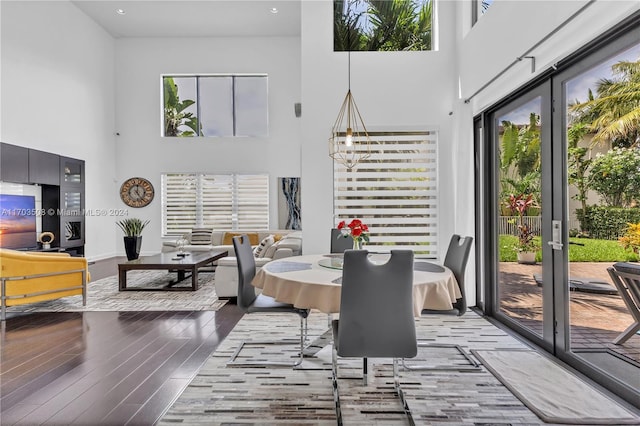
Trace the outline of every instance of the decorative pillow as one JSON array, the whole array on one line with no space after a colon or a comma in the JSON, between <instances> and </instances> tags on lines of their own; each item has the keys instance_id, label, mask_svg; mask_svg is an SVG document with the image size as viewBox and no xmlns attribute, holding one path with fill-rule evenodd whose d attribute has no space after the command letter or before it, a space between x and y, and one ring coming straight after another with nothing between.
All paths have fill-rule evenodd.
<instances>
[{"instance_id":1,"label":"decorative pillow","mask_svg":"<svg viewBox=\"0 0 640 426\"><path fill-rule=\"evenodd\" d=\"M250 243L252 246L259 245L260 241L258 233L254 233L232 232L226 232L223 238L222 245L233 245L232 238L236 236L240 236L246 234L249 238Z\"/></svg>"},{"instance_id":2,"label":"decorative pillow","mask_svg":"<svg viewBox=\"0 0 640 426\"><path fill-rule=\"evenodd\" d=\"M273 235L269 235L262 240L258 246L254 249L253 253L255 258L260 258L264 257L267 250L270 247L275 243Z\"/></svg>"},{"instance_id":3,"label":"decorative pillow","mask_svg":"<svg viewBox=\"0 0 640 426\"><path fill-rule=\"evenodd\" d=\"M211 243L212 229L197 228L193 228L191 232L191 245L210 245Z\"/></svg>"},{"instance_id":4,"label":"decorative pillow","mask_svg":"<svg viewBox=\"0 0 640 426\"><path fill-rule=\"evenodd\" d=\"M274 255L276 251L279 247L282 240L276 240L276 242L269 247L265 249L264 253L262 257L269 258L273 258Z\"/></svg>"}]
</instances>

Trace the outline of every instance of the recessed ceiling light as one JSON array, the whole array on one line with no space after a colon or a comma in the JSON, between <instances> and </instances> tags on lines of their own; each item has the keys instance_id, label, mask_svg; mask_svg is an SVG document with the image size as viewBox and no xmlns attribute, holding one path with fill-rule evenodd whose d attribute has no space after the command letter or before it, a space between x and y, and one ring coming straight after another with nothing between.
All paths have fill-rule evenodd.
<instances>
[{"instance_id":1,"label":"recessed ceiling light","mask_svg":"<svg viewBox=\"0 0 640 426\"><path fill-rule=\"evenodd\" d=\"M278 13L278 9L276 7L272 7L270 10L270 11L272 14L276 14Z\"/></svg>"},{"instance_id":2,"label":"recessed ceiling light","mask_svg":"<svg viewBox=\"0 0 640 426\"><path fill-rule=\"evenodd\" d=\"M116 9L116 13L120 15L125 15L126 13L127 12L123 9L119 8L120 9Z\"/></svg>"}]
</instances>

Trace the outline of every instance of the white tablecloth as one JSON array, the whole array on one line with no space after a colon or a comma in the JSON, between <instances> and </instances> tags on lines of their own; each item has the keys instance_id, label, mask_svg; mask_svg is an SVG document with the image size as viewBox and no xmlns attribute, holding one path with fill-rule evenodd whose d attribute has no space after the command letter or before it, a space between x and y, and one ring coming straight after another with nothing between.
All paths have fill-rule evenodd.
<instances>
[{"instance_id":1,"label":"white tablecloth","mask_svg":"<svg viewBox=\"0 0 640 426\"><path fill-rule=\"evenodd\" d=\"M272 297L281 302L293 304L295 307L316 309L326 313L338 313L340 306L341 281L342 271L338 269L327 268L318 264L318 260L329 258L324 255L306 255L285 258L269 262L257 273L252 283L256 287L262 289L262 293ZM420 316L422 309L447 310L453 308L453 304L461 295L457 282L453 274L448 268L437 265L425 265L432 266L434 270L441 269L441 272L433 272L414 270L413 310L416 317ZM384 261L385 255L379 255L379 261ZM422 262L418 258L415 262Z\"/></svg>"}]
</instances>

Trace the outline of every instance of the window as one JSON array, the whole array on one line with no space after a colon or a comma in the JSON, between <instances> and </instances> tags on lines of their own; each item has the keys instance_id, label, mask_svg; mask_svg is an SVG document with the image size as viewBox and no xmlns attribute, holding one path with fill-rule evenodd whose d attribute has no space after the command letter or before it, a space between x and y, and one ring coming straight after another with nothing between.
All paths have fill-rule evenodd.
<instances>
[{"instance_id":1,"label":"window","mask_svg":"<svg viewBox=\"0 0 640 426\"><path fill-rule=\"evenodd\" d=\"M472 18L472 25L474 25L480 17L484 15L492 4L494 0L472 0L473 5Z\"/></svg>"},{"instance_id":2,"label":"window","mask_svg":"<svg viewBox=\"0 0 640 426\"><path fill-rule=\"evenodd\" d=\"M373 250L410 249L425 257L437 257L437 133L432 131L420 132L391 132L369 133L372 141L371 156L349 172L342 164L334 162L334 214L336 222L358 218L370 227L370 241L367 247Z\"/></svg>"},{"instance_id":3,"label":"window","mask_svg":"<svg viewBox=\"0 0 640 426\"><path fill-rule=\"evenodd\" d=\"M179 235L188 232L195 227L210 228L216 230L256 230L269 229L269 175L217 175L201 173L164 173L162 177L162 236Z\"/></svg>"},{"instance_id":4,"label":"window","mask_svg":"<svg viewBox=\"0 0 640 426\"><path fill-rule=\"evenodd\" d=\"M405 0L383 1L359 0L334 0L334 51L417 51L432 50L434 0Z\"/></svg>"},{"instance_id":5,"label":"window","mask_svg":"<svg viewBox=\"0 0 640 426\"><path fill-rule=\"evenodd\" d=\"M261 137L268 136L268 79L266 75L204 75L200 76L163 76L163 137L193 137L197 136L212 137Z\"/></svg>"}]
</instances>

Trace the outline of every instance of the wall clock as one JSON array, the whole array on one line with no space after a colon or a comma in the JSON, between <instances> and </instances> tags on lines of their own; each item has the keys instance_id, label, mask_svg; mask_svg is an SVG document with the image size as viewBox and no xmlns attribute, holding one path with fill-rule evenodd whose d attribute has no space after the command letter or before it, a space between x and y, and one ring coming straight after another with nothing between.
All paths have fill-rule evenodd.
<instances>
[{"instance_id":1,"label":"wall clock","mask_svg":"<svg viewBox=\"0 0 640 426\"><path fill-rule=\"evenodd\" d=\"M146 206L154 199L154 189L152 184L146 179L138 177L133 177L126 180L122 185L120 189L120 197L125 204L131 207L137 208Z\"/></svg>"}]
</instances>

